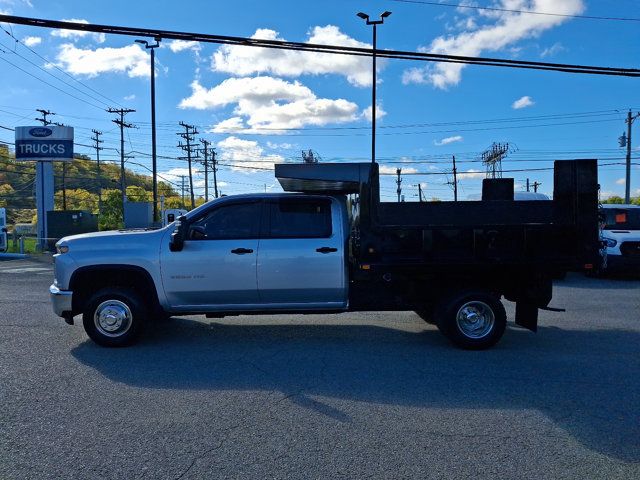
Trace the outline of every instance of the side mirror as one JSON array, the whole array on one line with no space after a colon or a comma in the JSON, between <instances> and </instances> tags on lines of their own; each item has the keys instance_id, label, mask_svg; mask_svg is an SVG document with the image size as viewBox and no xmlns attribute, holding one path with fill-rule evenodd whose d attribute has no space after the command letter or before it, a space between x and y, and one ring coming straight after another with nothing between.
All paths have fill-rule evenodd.
<instances>
[{"instance_id":1,"label":"side mirror","mask_svg":"<svg viewBox=\"0 0 640 480\"><path fill-rule=\"evenodd\" d=\"M189 236L191 240L203 240L207 239L207 235L204 227L199 225L195 225L190 228L189 232Z\"/></svg>"},{"instance_id":2,"label":"side mirror","mask_svg":"<svg viewBox=\"0 0 640 480\"><path fill-rule=\"evenodd\" d=\"M8 233L8 231L6 227L4 227L1 229L1 233Z\"/></svg>"},{"instance_id":3,"label":"side mirror","mask_svg":"<svg viewBox=\"0 0 640 480\"><path fill-rule=\"evenodd\" d=\"M169 249L173 252L182 250L184 246L184 242L186 237L186 233L188 226L185 215L181 215L175 223L175 227L173 233L172 231L171 238L169 244Z\"/></svg>"}]
</instances>

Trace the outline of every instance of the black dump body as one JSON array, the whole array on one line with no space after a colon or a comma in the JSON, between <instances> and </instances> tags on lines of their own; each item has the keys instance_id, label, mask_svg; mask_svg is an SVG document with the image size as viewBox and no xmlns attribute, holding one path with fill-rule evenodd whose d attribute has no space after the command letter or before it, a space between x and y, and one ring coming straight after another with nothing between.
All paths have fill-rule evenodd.
<instances>
[{"instance_id":1,"label":"black dump body","mask_svg":"<svg viewBox=\"0 0 640 480\"><path fill-rule=\"evenodd\" d=\"M572 270L581 270L596 263L598 252L597 160L564 160L554 162L554 200L513 201L513 179L484 180L482 201L385 203L379 200L378 164L294 164L276 165L276 175L285 190L329 194L358 194L360 219L353 228L350 243L351 254L352 304L354 309L395 309L429 302L446 291L465 285L489 288L518 303L520 323L535 330L535 318L538 307L546 307L551 299L551 279Z\"/></svg>"}]
</instances>

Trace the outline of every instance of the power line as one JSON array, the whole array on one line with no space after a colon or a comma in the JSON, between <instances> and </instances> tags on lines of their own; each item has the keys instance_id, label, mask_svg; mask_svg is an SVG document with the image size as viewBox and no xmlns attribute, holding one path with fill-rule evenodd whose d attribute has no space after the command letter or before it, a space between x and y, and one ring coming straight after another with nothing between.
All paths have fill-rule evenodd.
<instances>
[{"instance_id":1,"label":"power line","mask_svg":"<svg viewBox=\"0 0 640 480\"><path fill-rule=\"evenodd\" d=\"M398 3L405 3L444 7L463 8L488 11L495 11L511 13L530 14L535 15L582 19L595 20L620 21L632 21L636 22L640 21L640 18L601 16L597 16L573 14L564 14L552 12L542 12L530 10L507 9L507 8L481 6L469 4L460 4L439 2L418 0L391 0Z\"/></svg>"},{"instance_id":2,"label":"power line","mask_svg":"<svg viewBox=\"0 0 640 480\"><path fill-rule=\"evenodd\" d=\"M15 55L53 78L74 90L80 94L84 95L91 99L101 103L104 105L109 105L95 96L90 95L58 77L52 73L48 70L33 62L24 56L13 50L11 54ZM4 44L0 42L0 45L7 48ZM54 65L49 63L47 64Z\"/></svg>"},{"instance_id":3,"label":"power line","mask_svg":"<svg viewBox=\"0 0 640 480\"><path fill-rule=\"evenodd\" d=\"M0 56L0 59L11 65L21 71L34 78L55 89L75 99L94 107L102 110L102 107L74 95L56 86L37 76L8 60L4 56ZM0 49L4 53L8 53L1 49Z\"/></svg>"},{"instance_id":4,"label":"power line","mask_svg":"<svg viewBox=\"0 0 640 480\"><path fill-rule=\"evenodd\" d=\"M36 51L17 38L10 32L0 25L0 28L16 42L33 53L35 55L57 70L77 83L81 85L87 89L97 94L111 103L116 105L121 106L119 103L113 100L106 96L102 93L81 81L76 78L60 68L55 64L51 62ZM93 97L91 97L103 103L105 103Z\"/></svg>"},{"instance_id":5,"label":"power line","mask_svg":"<svg viewBox=\"0 0 640 480\"><path fill-rule=\"evenodd\" d=\"M476 57L385 49L381 50L366 48L272 40L258 39L246 37L228 36L132 27L126 27L111 25L88 24L6 15L0 15L0 20L9 23L39 27L131 36L161 37L165 39L172 39L241 46L246 46L318 53L327 53L356 56L372 57L374 55L385 58L419 61L454 63L505 67L587 74L640 77L640 70L620 67L608 67L589 65L566 64L483 57Z\"/></svg>"}]
</instances>

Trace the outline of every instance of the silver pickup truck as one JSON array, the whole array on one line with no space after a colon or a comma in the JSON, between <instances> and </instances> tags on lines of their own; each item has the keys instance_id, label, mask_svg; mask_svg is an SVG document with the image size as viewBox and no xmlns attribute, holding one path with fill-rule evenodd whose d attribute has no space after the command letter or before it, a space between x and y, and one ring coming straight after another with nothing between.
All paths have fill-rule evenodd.
<instances>
[{"instance_id":1,"label":"silver pickup truck","mask_svg":"<svg viewBox=\"0 0 640 480\"><path fill-rule=\"evenodd\" d=\"M348 232L346 205L334 196L242 195L218 199L188 213L182 220L190 225L181 251L172 251L171 242L175 223L158 230L91 233L64 238L58 243L55 257L55 282L50 288L55 313L70 319L71 312L81 312L88 335L101 345L118 345L130 342L137 334L143 319L162 314L221 314L278 311L344 311L348 303L347 286L346 239Z\"/></svg>"},{"instance_id":2,"label":"silver pickup truck","mask_svg":"<svg viewBox=\"0 0 640 480\"><path fill-rule=\"evenodd\" d=\"M552 296L552 278L569 270L579 269L597 255L597 181L595 161L563 162L556 172L558 198L553 201L513 202L513 180L486 181L486 198L479 202L385 203L379 201L378 169L376 164L277 165L276 174L284 190L298 193L240 195L217 199L191 211L173 223L159 230L92 233L63 238L56 244L55 279L50 289L54 312L72 324L76 315L81 314L87 335L102 346L123 346L132 343L143 329L159 317L186 314L204 314L210 317L244 314L287 313L334 313L348 311L414 311L429 323L435 324L453 343L463 348L482 349L494 345L504 333L507 320L501 297L516 302L516 323L536 331L538 308L547 308Z\"/></svg>"}]
</instances>

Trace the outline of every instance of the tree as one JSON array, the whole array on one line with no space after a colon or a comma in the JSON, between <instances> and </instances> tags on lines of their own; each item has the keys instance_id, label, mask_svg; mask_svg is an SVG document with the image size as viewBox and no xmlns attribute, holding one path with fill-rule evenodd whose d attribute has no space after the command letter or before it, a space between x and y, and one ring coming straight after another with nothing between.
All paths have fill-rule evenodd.
<instances>
[{"instance_id":1,"label":"tree","mask_svg":"<svg viewBox=\"0 0 640 480\"><path fill-rule=\"evenodd\" d=\"M606 199L602 201L602 203L607 204L624 204L624 199L619 196L611 196Z\"/></svg>"},{"instance_id":2,"label":"tree","mask_svg":"<svg viewBox=\"0 0 640 480\"><path fill-rule=\"evenodd\" d=\"M102 211L99 220L99 230L110 230L122 228L124 227L122 216L122 202L120 190L114 189L104 190L102 196L103 201L102 204Z\"/></svg>"},{"instance_id":3,"label":"tree","mask_svg":"<svg viewBox=\"0 0 640 480\"><path fill-rule=\"evenodd\" d=\"M184 208L184 206L182 200L179 196L171 196L165 198L164 207L166 209L180 209Z\"/></svg>"},{"instance_id":4,"label":"tree","mask_svg":"<svg viewBox=\"0 0 640 480\"><path fill-rule=\"evenodd\" d=\"M67 202L67 210L82 210L89 211L93 213L98 213L98 196L84 189L73 189L66 191ZM54 206L56 210L61 210L63 206L63 196L62 191L57 191L54 195Z\"/></svg>"},{"instance_id":5,"label":"tree","mask_svg":"<svg viewBox=\"0 0 640 480\"><path fill-rule=\"evenodd\" d=\"M6 207L9 202L9 198L7 197L10 197L14 194L15 190L11 185L7 184L2 184L4 185L0 185L0 207Z\"/></svg>"},{"instance_id":6,"label":"tree","mask_svg":"<svg viewBox=\"0 0 640 480\"><path fill-rule=\"evenodd\" d=\"M151 201L151 193L147 191L143 188L139 186L132 185L126 187L126 192L127 200L133 202L144 202Z\"/></svg>"}]
</instances>

